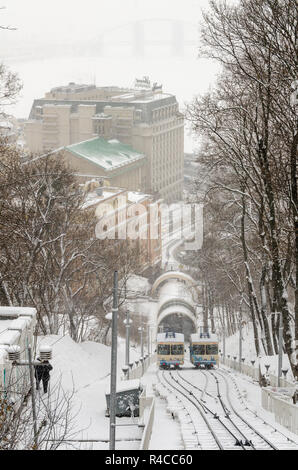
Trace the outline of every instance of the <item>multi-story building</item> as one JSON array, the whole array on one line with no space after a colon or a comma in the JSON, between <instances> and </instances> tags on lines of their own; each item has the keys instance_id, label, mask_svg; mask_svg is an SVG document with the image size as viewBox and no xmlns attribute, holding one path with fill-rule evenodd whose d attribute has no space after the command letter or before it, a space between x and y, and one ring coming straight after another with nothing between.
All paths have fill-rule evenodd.
<instances>
[{"instance_id":1,"label":"multi-story building","mask_svg":"<svg viewBox=\"0 0 298 470\"><path fill-rule=\"evenodd\" d=\"M132 246L135 253L138 253L138 260L144 271L157 265L161 262L162 251L161 230L161 215L159 211L159 202L154 202L152 196L139 192L126 190L122 188L108 187L102 186L99 181L90 181L85 183L84 190L86 195L83 210L93 211L98 221L96 232L97 238L107 239L112 243L116 243L120 240L128 240Z\"/></svg>"},{"instance_id":2,"label":"multi-story building","mask_svg":"<svg viewBox=\"0 0 298 470\"><path fill-rule=\"evenodd\" d=\"M142 190L148 192L169 202L182 199L183 185L184 139L184 119L181 113L175 96L162 92L161 87L149 86L147 81L146 88L132 89L123 89L115 87L102 87L98 88L94 85L78 85L71 83L67 86L54 88L41 99L36 99L33 104L28 122L25 127L25 132L28 151L35 153L44 153L59 148L67 146L99 136L107 140L112 139L118 139L121 143L129 145L134 149L147 157L144 186Z\"/></svg>"}]
</instances>

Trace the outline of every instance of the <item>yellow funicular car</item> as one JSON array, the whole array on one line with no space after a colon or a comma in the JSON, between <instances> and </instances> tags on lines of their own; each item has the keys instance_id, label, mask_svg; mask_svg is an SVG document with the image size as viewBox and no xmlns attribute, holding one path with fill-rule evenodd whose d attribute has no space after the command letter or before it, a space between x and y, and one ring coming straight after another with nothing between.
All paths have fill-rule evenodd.
<instances>
[{"instance_id":1,"label":"yellow funicular car","mask_svg":"<svg viewBox=\"0 0 298 470\"><path fill-rule=\"evenodd\" d=\"M178 368L184 364L184 354L185 350L184 341L184 335L180 333L170 332L163 333L159 333L157 336L157 359L160 369Z\"/></svg>"},{"instance_id":2,"label":"yellow funicular car","mask_svg":"<svg viewBox=\"0 0 298 470\"><path fill-rule=\"evenodd\" d=\"M217 335L205 331L200 333L190 335L190 360L193 365L197 368L203 367L207 369L210 369L218 365L218 339Z\"/></svg>"}]
</instances>

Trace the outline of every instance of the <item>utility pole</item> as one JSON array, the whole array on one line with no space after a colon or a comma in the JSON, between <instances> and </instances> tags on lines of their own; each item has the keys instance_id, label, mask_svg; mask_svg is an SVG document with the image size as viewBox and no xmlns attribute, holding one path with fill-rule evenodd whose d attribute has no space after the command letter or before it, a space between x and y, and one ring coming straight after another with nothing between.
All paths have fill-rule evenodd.
<instances>
[{"instance_id":1,"label":"utility pole","mask_svg":"<svg viewBox=\"0 0 298 470\"><path fill-rule=\"evenodd\" d=\"M115 450L116 419L116 397L117 363L117 328L118 306L118 273L116 270L114 273L113 300L112 317L112 335L111 358L111 367L110 390L110 442L109 446L110 450Z\"/></svg>"},{"instance_id":2,"label":"utility pole","mask_svg":"<svg viewBox=\"0 0 298 470\"><path fill-rule=\"evenodd\" d=\"M283 319L282 312L279 312L280 317L279 322L279 346L278 365L278 387L282 386L281 385L282 368L283 350Z\"/></svg>"}]
</instances>

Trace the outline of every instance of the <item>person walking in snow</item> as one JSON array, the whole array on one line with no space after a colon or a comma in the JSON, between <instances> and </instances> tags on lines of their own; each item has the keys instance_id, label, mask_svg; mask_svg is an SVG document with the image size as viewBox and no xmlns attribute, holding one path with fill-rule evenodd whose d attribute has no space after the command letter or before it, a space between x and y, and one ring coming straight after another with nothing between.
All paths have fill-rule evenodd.
<instances>
[{"instance_id":1,"label":"person walking in snow","mask_svg":"<svg viewBox=\"0 0 298 470\"><path fill-rule=\"evenodd\" d=\"M35 370L36 386L36 390L39 390L40 380L41 382L42 380L44 393L47 393L48 385L50 377L50 372L53 368L51 364L47 360L43 361L38 357L37 359L40 363L40 365L36 365L34 366Z\"/></svg>"}]
</instances>

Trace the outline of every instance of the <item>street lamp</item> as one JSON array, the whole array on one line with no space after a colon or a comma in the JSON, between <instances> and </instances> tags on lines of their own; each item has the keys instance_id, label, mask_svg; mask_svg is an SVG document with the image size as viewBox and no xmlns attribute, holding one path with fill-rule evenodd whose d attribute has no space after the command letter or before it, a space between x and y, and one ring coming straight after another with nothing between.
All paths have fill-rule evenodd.
<instances>
[{"instance_id":1,"label":"street lamp","mask_svg":"<svg viewBox=\"0 0 298 470\"><path fill-rule=\"evenodd\" d=\"M282 386L281 385L282 368L283 350L283 317L282 312L278 312L280 316L279 323L279 345L278 364L278 387Z\"/></svg>"},{"instance_id":2,"label":"street lamp","mask_svg":"<svg viewBox=\"0 0 298 470\"><path fill-rule=\"evenodd\" d=\"M126 314L126 318L123 323L125 324L126 330L126 357L125 362L126 366L129 366L130 360L130 327L132 323L132 321L129 317L129 311L127 310ZM129 370L128 368L127 374L127 378L129 378Z\"/></svg>"},{"instance_id":3,"label":"street lamp","mask_svg":"<svg viewBox=\"0 0 298 470\"><path fill-rule=\"evenodd\" d=\"M140 332L141 338L141 357L140 359L142 363L142 376L144 373L144 350L143 337L143 333L144 329L143 327L139 327L138 330Z\"/></svg>"},{"instance_id":4,"label":"street lamp","mask_svg":"<svg viewBox=\"0 0 298 470\"><path fill-rule=\"evenodd\" d=\"M153 333L155 328L154 324L150 323L149 325L150 335L150 350L149 354L151 357L153 350Z\"/></svg>"}]
</instances>

